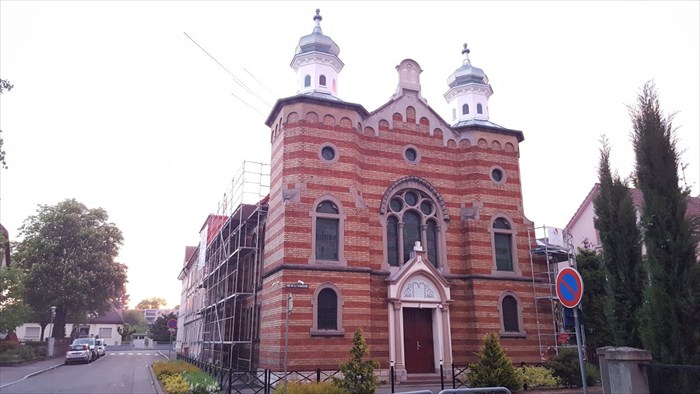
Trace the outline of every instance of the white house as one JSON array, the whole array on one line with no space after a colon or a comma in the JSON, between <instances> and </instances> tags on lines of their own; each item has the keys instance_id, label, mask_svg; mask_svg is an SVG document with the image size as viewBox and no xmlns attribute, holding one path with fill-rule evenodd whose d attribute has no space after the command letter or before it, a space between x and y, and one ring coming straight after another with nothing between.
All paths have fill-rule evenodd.
<instances>
[{"instance_id":1,"label":"white house","mask_svg":"<svg viewBox=\"0 0 700 394\"><path fill-rule=\"evenodd\" d=\"M121 344L121 336L117 329L122 326L124 322L121 311L113 308L112 310L96 318L89 319L87 323L78 325L79 336L92 336L105 339L107 345L112 346ZM37 323L26 323L14 329L19 341L34 340L38 341L42 340L41 335L41 326ZM52 324L48 324L44 333L44 338L50 337L52 330ZM66 334L72 333L74 323L66 323Z\"/></svg>"}]
</instances>

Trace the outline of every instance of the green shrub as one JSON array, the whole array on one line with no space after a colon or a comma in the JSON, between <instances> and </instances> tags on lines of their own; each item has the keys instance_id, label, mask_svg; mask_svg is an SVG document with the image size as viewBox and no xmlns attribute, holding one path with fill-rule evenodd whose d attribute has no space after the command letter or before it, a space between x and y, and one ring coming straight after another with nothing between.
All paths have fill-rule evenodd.
<instances>
[{"instance_id":1,"label":"green shrub","mask_svg":"<svg viewBox=\"0 0 700 394\"><path fill-rule=\"evenodd\" d=\"M363 360L369 353L369 349L362 335L362 329L358 328L354 331L353 342L353 346L349 351L351 355L350 359L340 365L340 370L343 376L343 379L332 377L333 384L353 394L371 394L375 392L378 382L378 378L374 372L374 369L379 367L378 361L374 360Z\"/></svg>"},{"instance_id":2,"label":"green shrub","mask_svg":"<svg viewBox=\"0 0 700 394\"><path fill-rule=\"evenodd\" d=\"M214 394L219 392L219 385L217 381L206 373L200 370L201 371L187 372L183 372L182 375L188 383L190 387L189 394Z\"/></svg>"},{"instance_id":3,"label":"green shrub","mask_svg":"<svg viewBox=\"0 0 700 394\"><path fill-rule=\"evenodd\" d=\"M511 360L507 356L499 341L498 336L494 331L484 337L484 347L483 351L477 354L478 362L470 365L470 371L467 377L470 387L495 387L500 386L505 387L513 391L519 390L522 385L519 375L516 372Z\"/></svg>"},{"instance_id":4,"label":"green shrub","mask_svg":"<svg viewBox=\"0 0 700 394\"><path fill-rule=\"evenodd\" d=\"M553 376L553 371L545 367L539 366L520 366L522 367L515 369L523 383L523 387L527 387L528 389L540 387L555 387L559 385L559 382L557 378Z\"/></svg>"},{"instance_id":5,"label":"green shrub","mask_svg":"<svg viewBox=\"0 0 700 394\"><path fill-rule=\"evenodd\" d=\"M553 371L555 377L559 379L561 385L565 387L582 387L581 374L577 350L575 349L563 349L559 348L559 355L549 360L545 365ZM587 385L594 385L598 379L598 374L597 369L593 366L586 366L586 379Z\"/></svg>"},{"instance_id":6,"label":"green shrub","mask_svg":"<svg viewBox=\"0 0 700 394\"><path fill-rule=\"evenodd\" d=\"M0 354L10 351L18 349L20 345L18 341L12 341L0 340Z\"/></svg>"},{"instance_id":7,"label":"green shrub","mask_svg":"<svg viewBox=\"0 0 700 394\"><path fill-rule=\"evenodd\" d=\"M36 358L36 355L34 350L35 349L30 346L25 346L20 346L19 350L19 354L22 360L31 360Z\"/></svg>"},{"instance_id":8,"label":"green shrub","mask_svg":"<svg viewBox=\"0 0 700 394\"><path fill-rule=\"evenodd\" d=\"M161 378L164 376L183 373L184 372L192 372L201 371L198 367L181 360L168 360L166 361L156 362L152 364L153 371L157 379L162 380Z\"/></svg>"},{"instance_id":9,"label":"green shrub","mask_svg":"<svg viewBox=\"0 0 700 394\"><path fill-rule=\"evenodd\" d=\"M181 374L174 374L170 375L164 376L162 380L164 388L167 394L188 394L190 388L188 383L185 379Z\"/></svg>"},{"instance_id":10,"label":"green shrub","mask_svg":"<svg viewBox=\"0 0 700 394\"><path fill-rule=\"evenodd\" d=\"M18 350L8 350L0 354L0 362L13 362L22 361L22 360L19 354Z\"/></svg>"},{"instance_id":11,"label":"green shrub","mask_svg":"<svg viewBox=\"0 0 700 394\"><path fill-rule=\"evenodd\" d=\"M293 381L287 383L287 394L347 394L348 392L336 386L330 382L317 382L305 384L297 381ZM282 394L284 389L283 382L282 384L278 384L275 390L275 394Z\"/></svg>"}]
</instances>

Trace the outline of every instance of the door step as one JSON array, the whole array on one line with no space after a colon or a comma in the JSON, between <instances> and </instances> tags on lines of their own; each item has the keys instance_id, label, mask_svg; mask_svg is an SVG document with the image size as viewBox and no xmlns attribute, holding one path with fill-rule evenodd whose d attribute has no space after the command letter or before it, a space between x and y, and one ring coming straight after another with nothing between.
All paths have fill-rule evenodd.
<instances>
[{"instance_id":1,"label":"door step","mask_svg":"<svg viewBox=\"0 0 700 394\"><path fill-rule=\"evenodd\" d=\"M431 384L435 383L439 384L441 382L441 378L439 373L408 373L406 376L406 380L402 383L407 384L413 384L417 383L424 384Z\"/></svg>"}]
</instances>

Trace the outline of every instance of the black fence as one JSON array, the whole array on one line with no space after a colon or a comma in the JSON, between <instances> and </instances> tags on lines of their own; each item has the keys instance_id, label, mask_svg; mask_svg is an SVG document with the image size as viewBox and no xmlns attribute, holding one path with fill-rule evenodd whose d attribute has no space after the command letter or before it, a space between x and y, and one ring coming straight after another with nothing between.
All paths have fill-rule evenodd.
<instances>
[{"instance_id":1,"label":"black fence","mask_svg":"<svg viewBox=\"0 0 700 394\"><path fill-rule=\"evenodd\" d=\"M646 370L650 393L661 394L674 394L678 393L691 394L700 394L700 366L686 365L650 364L639 364Z\"/></svg>"}]
</instances>

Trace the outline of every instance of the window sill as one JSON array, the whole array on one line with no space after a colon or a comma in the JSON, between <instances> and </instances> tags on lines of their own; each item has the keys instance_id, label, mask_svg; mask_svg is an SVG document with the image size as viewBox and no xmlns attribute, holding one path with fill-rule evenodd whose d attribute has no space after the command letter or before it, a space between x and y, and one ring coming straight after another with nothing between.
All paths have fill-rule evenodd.
<instances>
[{"instance_id":1,"label":"window sill","mask_svg":"<svg viewBox=\"0 0 700 394\"><path fill-rule=\"evenodd\" d=\"M525 338L527 337L527 333L523 331L524 332L503 332L503 331L499 333L499 334L501 338Z\"/></svg>"},{"instance_id":2,"label":"window sill","mask_svg":"<svg viewBox=\"0 0 700 394\"><path fill-rule=\"evenodd\" d=\"M344 330L325 330L311 329L309 334L313 337L343 337L346 335L345 334Z\"/></svg>"}]
</instances>

